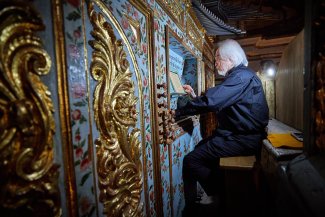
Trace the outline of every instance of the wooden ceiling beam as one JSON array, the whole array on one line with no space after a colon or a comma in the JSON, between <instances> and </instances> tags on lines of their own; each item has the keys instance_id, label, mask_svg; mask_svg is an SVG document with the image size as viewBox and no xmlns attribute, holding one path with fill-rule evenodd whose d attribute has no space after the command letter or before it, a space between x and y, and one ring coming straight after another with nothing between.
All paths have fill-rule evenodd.
<instances>
[{"instance_id":1,"label":"wooden ceiling beam","mask_svg":"<svg viewBox=\"0 0 325 217\"><path fill-rule=\"evenodd\" d=\"M279 45L281 46L276 46L263 48L259 48L254 46L244 47L243 48L245 51L247 55L255 55L269 53L283 52L287 46L288 45Z\"/></svg>"},{"instance_id":2,"label":"wooden ceiling beam","mask_svg":"<svg viewBox=\"0 0 325 217\"><path fill-rule=\"evenodd\" d=\"M295 37L296 36L289 36L287 37L282 37L271 39L261 39L257 41L256 46L256 47L260 48L273 46L286 45L290 43Z\"/></svg>"}]
</instances>

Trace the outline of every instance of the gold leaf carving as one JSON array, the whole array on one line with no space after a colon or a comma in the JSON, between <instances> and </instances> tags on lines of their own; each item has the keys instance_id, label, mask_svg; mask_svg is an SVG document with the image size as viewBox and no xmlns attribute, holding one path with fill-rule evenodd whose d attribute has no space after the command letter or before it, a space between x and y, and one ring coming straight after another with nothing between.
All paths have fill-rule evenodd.
<instances>
[{"instance_id":1,"label":"gold leaf carving","mask_svg":"<svg viewBox=\"0 0 325 217\"><path fill-rule=\"evenodd\" d=\"M142 177L140 157L140 143L138 139L140 132L135 126L137 119L136 104L138 100L134 95L134 85L131 79L132 75L129 68L129 63L126 58L126 54L123 49L123 45L121 40L117 40L111 25L106 21L102 14L94 11L93 4L89 4L88 10L91 23L93 27L91 34L95 39L88 42L93 49L92 58L90 69L93 78L98 81L94 94L94 112L96 124L101 136L96 140L97 158L97 166L100 194L99 199L104 205L104 212L109 216L143 216L143 205L140 198L142 189Z\"/></svg>"},{"instance_id":2,"label":"gold leaf carving","mask_svg":"<svg viewBox=\"0 0 325 217\"><path fill-rule=\"evenodd\" d=\"M191 18L190 16L187 17L186 26L186 31L188 36L196 47L200 50L202 50L202 45L203 47L201 34L200 32L197 28L197 26Z\"/></svg>"},{"instance_id":3,"label":"gold leaf carving","mask_svg":"<svg viewBox=\"0 0 325 217\"><path fill-rule=\"evenodd\" d=\"M172 14L177 18L179 19L177 20L182 20L183 18L184 10L181 5L182 3L183 2L172 1L168 3L169 8Z\"/></svg>"},{"instance_id":4,"label":"gold leaf carving","mask_svg":"<svg viewBox=\"0 0 325 217\"><path fill-rule=\"evenodd\" d=\"M186 5L189 3L187 1L179 0L157 0L157 1L168 15L169 15L180 28L183 29L184 25L185 6Z\"/></svg>"},{"instance_id":5,"label":"gold leaf carving","mask_svg":"<svg viewBox=\"0 0 325 217\"><path fill-rule=\"evenodd\" d=\"M128 21L130 25L130 27L135 37L137 44L137 45L140 50L141 38L140 28L140 24L139 20L136 20L134 19L130 16L125 13L123 13L123 17L124 15Z\"/></svg>"},{"instance_id":6,"label":"gold leaf carving","mask_svg":"<svg viewBox=\"0 0 325 217\"><path fill-rule=\"evenodd\" d=\"M40 38L34 35L35 31L43 30L44 26L39 16L29 7L23 4L17 4L9 2L1 2L0 7L0 89L0 176L0 206L2 211L1 215L28 216L61 216L59 192L57 183L58 175L58 166L53 164L53 138L55 126L52 115L54 111L48 88L42 83L40 76L48 74L51 64L50 57L42 47Z\"/></svg>"}]
</instances>

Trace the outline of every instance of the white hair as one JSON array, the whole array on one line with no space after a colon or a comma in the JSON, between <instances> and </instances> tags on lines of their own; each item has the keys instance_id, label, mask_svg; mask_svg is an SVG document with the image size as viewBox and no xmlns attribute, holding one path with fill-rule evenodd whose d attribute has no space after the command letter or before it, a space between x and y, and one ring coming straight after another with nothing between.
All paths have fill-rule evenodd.
<instances>
[{"instance_id":1,"label":"white hair","mask_svg":"<svg viewBox=\"0 0 325 217\"><path fill-rule=\"evenodd\" d=\"M230 59L230 61L234 64L234 68L235 67L241 64L248 66L248 62L244 51L237 41L236 41L232 39L226 39L226 40L218 42L217 44L219 52L220 57L223 59Z\"/></svg>"}]
</instances>

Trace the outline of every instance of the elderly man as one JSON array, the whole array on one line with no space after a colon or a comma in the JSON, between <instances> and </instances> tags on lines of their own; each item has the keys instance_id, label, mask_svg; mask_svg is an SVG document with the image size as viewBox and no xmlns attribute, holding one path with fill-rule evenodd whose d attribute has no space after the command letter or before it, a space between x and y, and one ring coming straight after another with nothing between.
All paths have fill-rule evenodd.
<instances>
[{"instance_id":1,"label":"elderly man","mask_svg":"<svg viewBox=\"0 0 325 217\"><path fill-rule=\"evenodd\" d=\"M184 216L196 216L197 180L209 196L216 194L218 189L218 167L215 166L221 157L259 154L261 147L261 141L266 137L265 128L268 123L269 117L269 113L267 104L260 79L257 77L256 73L247 67L248 63L245 53L239 44L235 40L228 39L219 43L215 58L215 65L220 75L225 76L224 81L218 85L207 90L203 96L197 97L190 85L184 85L184 90L193 98L182 107L176 110L176 116L190 115L199 114L207 112L216 112L217 116L218 126L213 136L203 140L195 147L195 149L185 156L183 162L183 174L185 202Z\"/></svg>"}]
</instances>

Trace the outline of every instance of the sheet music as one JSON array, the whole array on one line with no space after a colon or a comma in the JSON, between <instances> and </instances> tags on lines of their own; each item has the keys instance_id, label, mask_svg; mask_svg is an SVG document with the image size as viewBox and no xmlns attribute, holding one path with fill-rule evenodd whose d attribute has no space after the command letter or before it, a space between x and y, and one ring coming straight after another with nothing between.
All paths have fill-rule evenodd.
<instances>
[{"instance_id":1,"label":"sheet music","mask_svg":"<svg viewBox=\"0 0 325 217\"><path fill-rule=\"evenodd\" d=\"M171 85L172 85L174 90L176 94L186 94L182 85L179 77L177 73L171 72L170 73L170 77Z\"/></svg>"}]
</instances>

